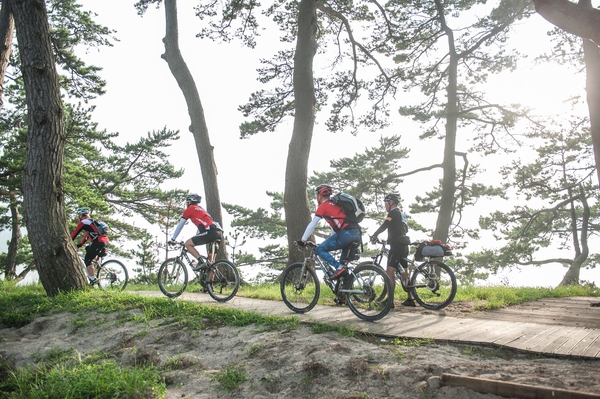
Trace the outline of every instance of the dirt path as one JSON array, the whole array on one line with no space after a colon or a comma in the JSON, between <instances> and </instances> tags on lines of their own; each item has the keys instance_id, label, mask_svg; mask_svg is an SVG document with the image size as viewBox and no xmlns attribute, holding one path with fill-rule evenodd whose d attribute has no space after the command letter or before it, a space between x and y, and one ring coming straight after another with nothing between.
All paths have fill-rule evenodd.
<instances>
[{"instance_id":1,"label":"dirt path","mask_svg":"<svg viewBox=\"0 0 600 399\"><path fill-rule=\"evenodd\" d=\"M2 340L0 347L1 360L17 367L32 363L32 358L57 348L77 350L84 355L95 350L109 353L126 365L143 361L157 365L177 364L176 369L164 373L168 386L166 398L343 398L383 398L492 399L499 396L481 394L464 388L446 386L436 389L429 388L426 381L446 373L591 393L600 395L599 361L546 358L500 349L426 343L421 346L400 346L373 336L367 341L345 337L335 333L314 334L308 325L294 330L268 331L256 326L241 328L228 327L206 330L192 330L158 320L148 324L121 321L124 315L110 314L88 315L86 325L73 332L73 314L61 314L48 317L41 317L21 329L0 329ZM213 377L229 367L237 367L247 378L236 391L222 391Z\"/></svg>"}]
</instances>

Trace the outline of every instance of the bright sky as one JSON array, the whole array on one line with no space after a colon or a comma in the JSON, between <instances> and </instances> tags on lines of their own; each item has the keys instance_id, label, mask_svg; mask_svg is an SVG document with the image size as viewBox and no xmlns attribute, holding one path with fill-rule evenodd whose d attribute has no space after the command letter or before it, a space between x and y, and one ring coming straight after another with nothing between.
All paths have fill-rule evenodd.
<instances>
[{"instance_id":1,"label":"bright sky","mask_svg":"<svg viewBox=\"0 0 600 399\"><path fill-rule=\"evenodd\" d=\"M240 140L238 127L243 118L237 107L247 101L251 92L259 88L255 71L259 66L257 53L267 58L276 44L276 36L265 34L255 51L233 44L218 44L195 38L200 22L194 15L191 1L180 1L178 8L181 52L196 81L206 116L219 174L219 185L222 201L253 207L268 207L267 191L283 191L285 166L292 122L273 133L261 134L247 140ZM91 49L86 57L87 61L104 69L101 74L107 82L107 94L94 102L97 106L94 118L104 130L120 132L123 141L135 141L147 132L165 127L181 131L181 140L172 149L172 163L186 170L184 178L172 185L204 195L194 141L188 130L189 118L183 96L161 55L164 51L162 40L165 33L163 7L149 9L144 18L137 15L132 1L104 0L86 3L85 7L96 12L98 22L116 30L119 41L113 48ZM553 115L567 109L562 102L567 93L583 90L584 76L550 66L524 62L518 73L491 79L491 88L498 100L523 103L540 107ZM403 170L440 161L441 153L430 150L441 143L419 143L417 137L420 132L414 123L399 118L387 131L375 134L363 133L354 138L349 135L326 133L321 116L315 130L309 168L313 170L327 170L330 159L351 156L367 147L376 146L380 134L402 134L404 145L411 147L413 156ZM551 25L537 15L517 29L527 33L519 37L522 52L531 56L549 46L546 31L550 30ZM407 179L402 188L403 197L408 199L423 193L436 183L441 174L431 173L429 177L421 176L417 179ZM433 216L428 222L420 220L424 224L436 222ZM182 237L193 233L184 231Z\"/></svg>"}]
</instances>

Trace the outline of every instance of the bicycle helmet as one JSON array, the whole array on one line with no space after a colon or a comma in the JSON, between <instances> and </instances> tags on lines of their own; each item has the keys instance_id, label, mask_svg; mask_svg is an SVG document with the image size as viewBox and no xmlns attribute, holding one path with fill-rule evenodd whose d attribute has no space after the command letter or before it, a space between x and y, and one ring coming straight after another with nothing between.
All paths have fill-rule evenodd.
<instances>
[{"instance_id":1,"label":"bicycle helmet","mask_svg":"<svg viewBox=\"0 0 600 399\"><path fill-rule=\"evenodd\" d=\"M384 199L385 202L390 201L391 201L397 204L400 202L400 198L399 194L397 194L389 193L391 194L387 194Z\"/></svg>"},{"instance_id":2,"label":"bicycle helmet","mask_svg":"<svg viewBox=\"0 0 600 399\"><path fill-rule=\"evenodd\" d=\"M90 213L90 209L86 207L81 207L76 210L78 216L85 215L89 215Z\"/></svg>"},{"instance_id":3,"label":"bicycle helmet","mask_svg":"<svg viewBox=\"0 0 600 399\"><path fill-rule=\"evenodd\" d=\"M198 203L201 201L202 197L196 194L191 194L186 197L186 201L189 201L194 203Z\"/></svg>"},{"instance_id":4,"label":"bicycle helmet","mask_svg":"<svg viewBox=\"0 0 600 399\"><path fill-rule=\"evenodd\" d=\"M331 195L333 190L331 186L323 184L320 185L315 188L315 193L319 194L323 196L327 197Z\"/></svg>"}]
</instances>

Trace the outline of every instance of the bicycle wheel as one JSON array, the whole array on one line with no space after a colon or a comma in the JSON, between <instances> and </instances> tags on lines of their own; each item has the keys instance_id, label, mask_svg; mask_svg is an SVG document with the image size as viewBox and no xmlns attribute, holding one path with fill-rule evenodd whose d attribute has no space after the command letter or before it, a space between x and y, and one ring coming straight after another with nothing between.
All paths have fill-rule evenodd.
<instances>
[{"instance_id":1,"label":"bicycle wheel","mask_svg":"<svg viewBox=\"0 0 600 399\"><path fill-rule=\"evenodd\" d=\"M206 287L210 296L218 302L225 302L234 297L238 290L240 283L239 274L236 267L230 262L226 260L218 260L208 269L207 274Z\"/></svg>"},{"instance_id":2,"label":"bicycle wheel","mask_svg":"<svg viewBox=\"0 0 600 399\"><path fill-rule=\"evenodd\" d=\"M357 267L368 265L371 265L379 268L384 271L385 274L386 273L386 269L377 263L375 263L372 261L365 261L358 264ZM388 293L387 292L387 287L384 287L384 288L380 294L375 300L380 302L384 301ZM355 298L356 301L362 301L365 299L361 295L353 294Z\"/></svg>"},{"instance_id":3,"label":"bicycle wheel","mask_svg":"<svg viewBox=\"0 0 600 399\"><path fill-rule=\"evenodd\" d=\"M158 273L158 282L160 290L168 297L172 298L181 295L187 287L188 281L188 271L184 264L177 258L172 258L165 261L160 267Z\"/></svg>"},{"instance_id":4,"label":"bicycle wheel","mask_svg":"<svg viewBox=\"0 0 600 399\"><path fill-rule=\"evenodd\" d=\"M320 293L320 285L314 270L307 266L305 267L303 263L293 263L286 268L281 274L280 287L281 294L284 302L288 308L297 313L304 313L310 311L317 303Z\"/></svg>"},{"instance_id":5,"label":"bicycle wheel","mask_svg":"<svg viewBox=\"0 0 600 399\"><path fill-rule=\"evenodd\" d=\"M371 264L363 264L356 267L346 278L344 290L347 303L352 312L358 317L367 321L376 321L386 316L391 309L393 298L386 293L391 292L391 283L389 278L383 269L377 265Z\"/></svg>"},{"instance_id":6,"label":"bicycle wheel","mask_svg":"<svg viewBox=\"0 0 600 399\"><path fill-rule=\"evenodd\" d=\"M444 308L452 302L457 292L457 285L456 278L451 268L442 262L434 261L428 261L418 266L413 273L411 278L409 287L412 291L414 298L422 307L432 310L438 310Z\"/></svg>"},{"instance_id":7,"label":"bicycle wheel","mask_svg":"<svg viewBox=\"0 0 600 399\"><path fill-rule=\"evenodd\" d=\"M124 290L128 282L128 272L124 264L117 260L110 260L105 262L98 268L97 273L98 286L104 290L109 290L120 291Z\"/></svg>"}]
</instances>

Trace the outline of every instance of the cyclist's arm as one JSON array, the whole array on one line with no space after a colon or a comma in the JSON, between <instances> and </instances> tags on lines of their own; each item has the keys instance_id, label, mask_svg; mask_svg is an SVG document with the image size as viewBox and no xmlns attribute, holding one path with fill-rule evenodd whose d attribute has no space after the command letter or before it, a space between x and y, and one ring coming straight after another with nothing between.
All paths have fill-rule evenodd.
<instances>
[{"instance_id":1,"label":"cyclist's arm","mask_svg":"<svg viewBox=\"0 0 600 399\"><path fill-rule=\"evenodd\" d=\"M175 241L177 237L183 228L187 221L187 219L183 218L181 218L175 230L171 239L171 241Z\"/></svg>"},{"instance_id":2,"label":"cyclist's arm","mask_svg":"<svg viewBox=\"0 0 600 399\"><path fill-rule=\"evenodd\" d=\"M322 218L319 216L315 215L312 220L307 227L302 237L302 241L306 241L312 234L319 222Z\"/></svg>"},{"instance_id":3,"label":"cyclist's arm","mask_svg":"<svg viewBox=\"0 0 600 399\"><path fill-rule=\"evenodd\" d=\"M377 236L388 228L391 222L391 218L389 215L385 220L383 224L372 234L372 237L373 239L377 237Z\"/></svg>"}]
</instances>

